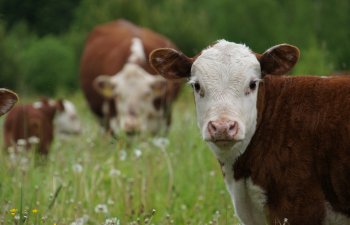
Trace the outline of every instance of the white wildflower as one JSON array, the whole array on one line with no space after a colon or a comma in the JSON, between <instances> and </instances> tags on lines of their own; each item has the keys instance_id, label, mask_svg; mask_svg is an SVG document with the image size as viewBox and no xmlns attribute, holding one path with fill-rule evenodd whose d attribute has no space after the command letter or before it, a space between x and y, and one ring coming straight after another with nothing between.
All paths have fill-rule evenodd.
<instances>
[{"instance_id":1,"label":"white wildflower","mask_svg":"<svg viewBox=\"0 0 350 225\"><path fill-rule=\"evenodd\" d=\"M199 195L198 198L199 201L203 201L204 200L204 196L203 195Z\"/></svg>"},{"instance_id":2,"label":"white wildflower","mask_svg":"<svg viewBox=\"0 0 350 225\"><path fill-rule=\"evenodd\" d=\"M32 136L28 138L28 142L31 144L37 144L41 141L40 140L39 138L35 136Z\"/></svg>"},{"instance_id":3,"label":"white wildflower","mask_svg":"<svg viewBox=\"0 0 350 225\"><path fill-rule=\"evenodd\" d=\"M127 152L123 149L119 152L119 159L122 161L126 160L127 156Z\"/></svg>"},{"instance_id":4,"label":"white wildflower","mask_svg":"<svg viewBox=\"0 0 350 225\"><path fill-rule=\"evenodd\" d=\"M114 205L115 203L110 197L107 201L107 204L110 205Z\"/></svg>"},{"instance_id":5,"label":"white wildflower","mask_svg":"<svg viewBox=\"0 0 350 225\"><path fill-rule=\"evenodd\" d=\"M17 145L20 146L25 146L27 142L26 141L25 139L18 139L17 141Z\"/></svg>"},{"instance_id":6,"label":"white wildflower","mask_svg":"<svg viewBox=\"0 0 350 225\"><path fill-rule=\"evenodd\" d=\"M73 222L69 225L83 225L87 223L89 218L89 216L85 214L86 215L81 216L83 217L78 218Z\"/></svg>"},{"instance_id":7,"label":"white wildflower","mask_svg":"<svg viewBox=\"0 0 350 225\"><path fill-rule=\"evenodd\" d=\"M210 177L211 176L215 176L215 171L213 170L209 172Z\"/></svg>"},{"instance_id":8,"label":"white wildflower","mask_svg":"<svg viewBox=\"0 0 350 225\"><path fill-rule=\"evenodd\" d=\"M152 141L152 142L156 147L163 148L167 147L169 144L169 140L167 138L161 137L157 137L159 138L154 138Z\"/></svg>"},{"instance_id":9,"label":"white wildflower","mask_svg":"<svg viewBox=\"0 0 350 225\"><path fill-rule=\"evenodd\" d=\"M115 217L116 218L107 218L104 223L104 225L120 225L120 223L119 219Z\"/></svg>"},{"instance_id":10,"label":"white wildflower","mask_svg":"<svg viewBox=\"0 0 350 225\"><path fill-rule=\"evenodd\" d=\"M117 177L121 175L121 171L117 169L113 168L112 168L109 173L109 176L112 177Z\"/></svg>"},{"instance_id":11,"label":"white wildflower","mask_svg":"<svg viewBox=\"0 0 350 225\"><path fill-rule=\"evenodd\" d=\"M78 174L82 172L83 170L83 168L81 164L77 163L73 165L73 171Z\"/></svg>"},{"instance_id":12,"label":"white wildflower","mask_svg":"<svg viewBox=\"0 0 350 225\"><path fill-rule=\"evenodd\" d=\"M142 153L143 152L139 149L135 149L134 152L134 153L136 157L137 158L141 157Z\"/></svg>"},{"instance_id":13,"label":"white wildflower","mask_svg":"<svg viewBox=\"0 0 350 225\"><path fill-rule=\"evenodd\" d=\"M28 171L29 167L29 160L28 158L24 156L25 157L19 157L19 161L20 169L23 171Z\"/></svg>"},{"instance_id":14,"label":"white wildflower","mask_svg":"<svg viewBox=\"0 0 350 225\"><path fill-rule=\"evenodd\" d=\"M98 204L95 208L95 212L98 213L108 213L108 208L106 204Z\"/></svg>"},{"instance_id":15,"label":"white wildflower","mask_svg":"<svg viewBox=\"0 0 350 225\"><path fill-rule=\"evenodd\" d=\"M14 154L15 152L15 148L12 146L10 146L10 148L9 146L7 150L9 154Z\"/></svg>"}]
</instances>

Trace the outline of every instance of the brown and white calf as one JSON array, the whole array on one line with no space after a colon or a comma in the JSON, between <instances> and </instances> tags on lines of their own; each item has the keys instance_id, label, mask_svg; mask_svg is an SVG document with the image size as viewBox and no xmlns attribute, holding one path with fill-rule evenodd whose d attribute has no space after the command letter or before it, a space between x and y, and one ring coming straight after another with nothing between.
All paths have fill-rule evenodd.
<instances>
[{"instance_id":1,"label":"brown and white calf","mask_svg":"<svg viewBox=\"0 0 350 225\"><path fill-rule=\"evenodd\" d=\"M194 90L198 124L203 138L210 146L221 165L226 185L232 199L236 214L244 225L269 224L283 224L286 218L291 225L350 224L350 79L346 77L299 77L284 76L294 65L299 57L299 50L295 47L285 44L274 46L261 55L253 52L244 45L221 40L200 53L196 58L190 58L173 49L158 49L150 55L151 64L165 77L171 79L187 77Z\"/></svg>"},{"instance_id":2,"label":"brown and white calf","mask_svg":"<svg viewBox=\"0 0 350 225\"><path fill-rule=\"evenodd\" d=\"M125 20L118 20L96 26L88 36L82 56L80 67L80 82L83 92L92 111L99 117L103 127L117 134L121 131L129 134L140 133L149 133L154 134L168 129L171 121L171 106L179 92L180 88L180 82L168 81L161 77L150 66L148 62L148 56L151 51L157 48L164 47L170 47L174 48L175 46L169 39L149 29L145 28L139 27Z\"/></svg>"},{"instance_id":3,"label":"brown and white calf","mask_svg":"<svg viewBox=\"0 0 350 225\"><path fill-rule=\"evenodd\" d=\"M41 101L26 105L16 105L8 114L4 123L4 143L6 148L12 146L15 148L19 145L24 145L27 149L31 147L32 144L38 144L38 152L42 154L48 154L50 146L53 140L55 134L78 134L81 129L80 123L74 106L69 100L51 100L43 99Z\"/></svg>"},{"instance_id":4,"label":"brown and white calf","mask_svg":"<svg viewBox=\"0 0 350 225\"><path fill-rule=\"evenodd\" d=\"M4 88L0 88L0 116L1 116L8 112L15 104L18 100L18 95L13 92L9 90Z\"/></svg>"}]
</instances>

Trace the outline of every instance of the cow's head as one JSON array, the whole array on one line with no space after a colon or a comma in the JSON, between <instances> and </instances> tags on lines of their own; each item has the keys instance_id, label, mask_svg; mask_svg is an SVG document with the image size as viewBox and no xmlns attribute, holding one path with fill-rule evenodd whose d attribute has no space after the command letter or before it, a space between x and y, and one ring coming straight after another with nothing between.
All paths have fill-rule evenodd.
<instances>
[{"instance_id":1,"label":"cow's head","mask_svg":"<svg viewBox=\"0 0 350 225\"><path fill-rule=\"evenodd\" d=\"M198 57L190 58L175 50L171 49L158 49L152 52L150 56L150 63L158 72L168 79L173 79L187 77L193 88L195 97L198 125L201 130L203 139L207 141L212 145L224 149L234 146L240 146L248 143L255 131L257 119L257 94L260 82L265 74L272 74L279 75L287 73L297 62L299 55L299 50L295 47L286 44L278 45L269 49L264 53L260 55L253 52L244 45L220 40L212 46L202 51Z\"/></svg>"},{"instance_id":2,"label":"cow's head","mask_svg":"<svg viewBox=\"0 0 350 225\"><path fill-rule=\"evenodd\" d=\"M127 134L146 133L156 133L166 127L165 107L165 95L167 82L162 76L155 76L143 69L147 62L142 41L138 38L131 38L130 53L126 63L118 73L112 76L104 75L99 76L95 79L93 84L95 89L106 99L114 101L115 105L115 110L117 117L110 119L109 124L115 134L117 134L121 131Z\"/></svg>"},{"instance_id":3,"label":"cow's head","mask_svg":"<svg viewBox=\"0 0 350 225\"><path fill-rule=\"evenodd\" d=\"M54 121L56 131L60 134L79 134L81 131L81 123L78 116L76 109L73 103L68 100L64 99L60 99L55 101L56 109L57 109Z\"/></svg>"},{"instance_id":4,"label":"cow's head","mask_svg":"<svg viewBox=\"0 0 350 225\"><path fill-rule=\"evenodd\" d=\"M122 131L128 134L133 134L141 132L150 133L156 133L162 128L166 127L165 108L163 107L166 88L166 81L163 77L151 75L143 69L138 64L132 63L127 63L120 72L113 76L102 75L96 78L94 82L94 85L98 92L106 98L111 99L114 101L116 107L117 117L110 121L110 125L115 133Z\"/></svg>"},{"instance_id":5,"label":"cow's head","mask_svg":"<svg viewBox=\"0 0 350 225\"><path fill-rule=\"evenodd\" d=\"M41 111L49 120L53 122L56 132L60 135L79 134L81 131L81 124L77 113L75 107L73 103L65 99L54 100L46 98L47 97L42 97L40 101L33 103L33 107Z\"/></svg>"},{"instance_id":6,"label":"cow's head","mask_svg":"<svg viewBox=\"0 0 350 225\"><path fill-rule=\"evenodd\" d=\"M0 116L1 116L10 110L15 104L18 100L18 99L17 95L13 92L9 90L4 88L0 88Z\"/></svg>"}]
</instances>

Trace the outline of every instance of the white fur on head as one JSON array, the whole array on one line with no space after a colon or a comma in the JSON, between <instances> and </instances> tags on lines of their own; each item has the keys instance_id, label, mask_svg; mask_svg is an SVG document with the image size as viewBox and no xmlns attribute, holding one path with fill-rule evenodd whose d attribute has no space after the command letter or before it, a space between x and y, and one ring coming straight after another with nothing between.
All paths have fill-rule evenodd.
<instances>
[{"instance_id":1,"label":"white fur on head","mask_svg":"<svg viewBox=\"0 0 350 225\"><path fill-rule=\"evenodd\" d=\"M54 122L56 131L59 133L66 134L77 134L81 132L81 124L76 111L75 107L73 103L67 100L63 100L63 104L64 110L62 111L57 111Z\"/></svg>"},{"instance_id":2,"label":"white fur on head","mask_svg":"<svg viewBox=\"0 0 350 225\"><path fill-rule=\"evenodd\" d=\"M130 53L130 57L129 55L128 62L131 63L135 63L144 62L146 61L146 57L144 52L143 45L141 39L137 38L133 38L131 42Z\"/></svg>"},{"instance_id":3,"label":"white fur on head","mask_svg":"<svg viewBox=\"0 0 350 225\"><path fill-rule=\"evenodd\" d=\"M161 90L154 90L153 86L158 82L165 82L164 77L156 76L150 74L144 70L137 64L127 63L119 73L110 78L109 82L114 86L113 92L118 112L118 117L112 122L118 124L113 124L114 132L117 133L121 130L125 131L132 130L139 132L143 132L156 133L162 128L166 127L166 121L164 117L164 108L156 109L154 105L154 100L160 97L165 93Z\"/></svg>"},{"instance_id":4,"label":"white fur on head","mask_svg":"<svg viewBox=\"0 0 350 225\"><path fill-rule=\"evenodd\" d=\"M237 142L233 142L229 149L234 148L236 152L242 151L241 147L246 145L250 140L255 130L257 115L256 103L257 101L257 89L253 91L249 89L250 82L260 80L261 76L260 65L254 53L245 45L219 40L216 44L204 50L200 56L194 62L191 71L190 83L199 83L203 96L195 92L195 96L197 115L197 121L204 140L210 140L207 127L209 122L220 119L229 119L237 122L239 127L236 137ZM218 154L223 148L214 148Z\"/></svg>"}]
</instances>

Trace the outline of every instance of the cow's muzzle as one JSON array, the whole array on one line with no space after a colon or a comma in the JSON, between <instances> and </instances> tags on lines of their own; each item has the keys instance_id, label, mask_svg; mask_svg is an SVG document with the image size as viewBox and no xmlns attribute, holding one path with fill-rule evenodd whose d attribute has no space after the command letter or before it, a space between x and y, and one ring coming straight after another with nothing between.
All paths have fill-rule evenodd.
<instances>
[{"instance_id":1,"label":"cow's muzzle","mask_svg":"<svg viewBox=\"0 0 350 225\"><path fill-rule=\"evenodd\" d=\"M207 141L210 141L218 143L222 142L222 143L235 141L239 128L238 122L236 121L224 119L217 119L219 120L210 121L207 126L207 130L209 135L209 140Z\"/></svg>"}]
</instances>

